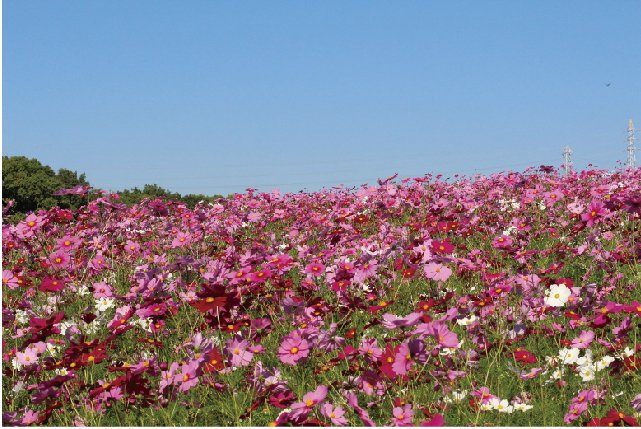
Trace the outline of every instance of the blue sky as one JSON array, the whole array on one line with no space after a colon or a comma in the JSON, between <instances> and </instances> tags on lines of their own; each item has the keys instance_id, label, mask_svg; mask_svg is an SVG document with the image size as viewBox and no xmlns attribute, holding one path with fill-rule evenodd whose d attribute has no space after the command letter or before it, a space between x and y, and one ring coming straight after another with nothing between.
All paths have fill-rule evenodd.
<instances>
[{"instance_id":1,"label":"blue sky","mask_svg":"<svg viewBox=\"0 0 641 429\"><path fill-rule=\"evenodd\" d=\"M155 183L181 193L231 193L254 187L263 190L313 190L339 184L356 185L398 172L403 177L432 172L473 174L543 164L560 164L562 146L572 146L577 166L589 163L609 168L625 158L625 130L630 116L641 126L641 1L317 1L58 1L4 0L3 17L3 154L35 157L55 168L65 167L85 172L92 185L112 190Z\"/></svg>"}]
</instances>

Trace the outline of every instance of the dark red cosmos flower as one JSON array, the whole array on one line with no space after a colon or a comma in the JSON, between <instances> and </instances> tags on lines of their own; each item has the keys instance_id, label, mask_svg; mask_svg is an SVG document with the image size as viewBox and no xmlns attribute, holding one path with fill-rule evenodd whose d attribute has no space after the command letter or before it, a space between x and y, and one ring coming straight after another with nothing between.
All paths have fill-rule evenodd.
<instances>
[{"instance_id":1,"label":"dark red cosmos flower","mask_svg":"<svg viewBox=\"0 0 641 429\"><path fill-rule=\"evenodd\" d=\"M587 426L638 426L638 423L636 419L614 409L611 409L605 417L601 418L595 418L591 420L587 423Z\"/></svg>"},{"instance_id":2,"label":"dark red cosmos flower","mask_svg":"<svg viewBox=\"0 0 641 429\"><path fill-rule=\"evenodd\" d=\"M517 362L529 364L536 363L537 359L535 355L523 348L518 347L514 350L513 354L514 358Z\"/></svg>"},{"instance_id":3,"label":"dark red cosmos flower","mask_svg":"<svg viewBox=\"0 0 641 429\"><path fill-rule=\"evenodd\" d=\"M336 292L344 292L348 287L351 283L349 280L339 280L341 281L336 281L332 284L331 289Z\"/></svg>"},{"instance_id":4,"label":"dark red cosmos flower","mask_svg":"<svg viewBox=\"0 0 641 429\"><path fill-rule=\"evenodd\" d=\"M394 361L400 345L393 346L389 343L386 347L384 352L381 357L380 361L381 367L381 371L386 377L390 379L394 379L398 377L396 373L392 368Z\"/></svg>"},{"instance_id":5,"label":"dark red cosmos flower","mask_svg":"<svg viewBox=\"0 0 641 429\"><path fill-rule=\"evenodd\" d=\"M62 290L65 286L65 281L61 279L50 277L45 277L38 288L41 292L58 292Z\"/></svg>"},{"instance_id":6,"label":"dark red cosmos flower","mask_svg":"<svg viewBox=\"0 0 641 429\"><path fill-rule=\"evenodd\" d=\"M200 312L205 313L216 309L220 311L227 311L239 304L239 300L235 292L226 292L225 287L223 286L218 285L214 286L205 286L202 291L197 294L199 299L191 302L190 304Z\"/></svg>"},{"instance_id":7,"label":"dark red cosmos flower","mask_svg":"<svg viewBox=\"0 0 641 429\"><path fill-rule=\"evenodd\" d=\"M394 303L394 301L388 301L382 300L377 303L377 305L369 306L368 308L368 312L372 313L376 313L381 310L386 308Z\"/></svg>"},{"instance_id":8,"label":"dark red cosmos flower","mask_svg":"<svg viewBox=\"0 0 641 429\"><path fill-rule=\"evenodd\" d=\"M54 326L63 320L65 316L65 312L59 312L46 319L32 317L29 322L31 337L24 342L23 348L33 343L44 340L50 335L60 333L60 330Z\"/></svg>"},{"instance_id":9,"label":"dark red cosmos flower","mask_svg":"<svg viewBox=\"0 0 641 429\"><path fill-rule=\"evenodd\" d=\"M446 239L441 241L437 240L433 240L431 244L432 251L437 254L441 255L448 254L452 253L455 247L452 244L449 240L450 239Z\"/></svg>"},{"instance_id":10,"label":"dark red cosmos flower","mask_svg":"<svg viewBox=\"0 0 641 429\"><path fill-rule=\"evenodd\" d=\"M440 304L442 303L432 298L427 299L429 300L420 301L417 303L416 308L419 312L420 311L426 312Z\"/></svg>"},{"instance_id":11,"label":"dark red cosmos flower","mask_svg":"<svg viewBox=\"0 0 641 429\"><path fill-rule=\"evenodd\" d=\"M203 369L206 372L216 372L222 370L225 366L224 360L222 355L220 351L216 349L213 349L205 355L205 359Z\"/></svg>"},{"instance_id":12,"label":"dark red cosmos flower","mask_svg":"<svg viewBox=\"0 0 641 429\"><path fill-rule=\"evenodd\" d=\"M634 356L629 356L624 358L623 360L623 364L624 368L628 371L637 371L641 369L641 358L637 355L632 355Z\"/></svg>"},{"instance_id":13,"label":"dark red cosmos flower","mask_svg":"<svg viewBox=\"0 0 641 429\"><path fill-rule=\"evenodd\" d=\"M623 208L627 213L632 214L637 214L641 216L641 195L637 196L631 196L623 201Z\"/></svg>"},{"instance_id":14,"label":"dark red cosmos flower","mask_svg":"<svg viewBox=\"0 0 641 429\"><path fill-rule=\"evenodd\" d=\"M295 400L295 396L291 390L287 389L288 390L281 390L277 392L271 394L269 398L269 403L275 407L282 409L288 408Z\"/></svg>"}]
</instances>

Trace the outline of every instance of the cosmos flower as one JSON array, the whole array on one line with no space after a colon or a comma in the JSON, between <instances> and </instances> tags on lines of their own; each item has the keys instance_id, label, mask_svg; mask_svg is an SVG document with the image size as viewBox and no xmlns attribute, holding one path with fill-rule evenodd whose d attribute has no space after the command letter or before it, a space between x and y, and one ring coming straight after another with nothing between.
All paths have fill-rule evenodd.
<instances>
[{"instance_id":1,"label":"cosmos flower","mask_svg":"<svg viewBox=\"0 0 641 429\"><path fill-rule=\"evenodd\" d=\"M345 411L343 408L335 406L329 403L324 403L321 407L321 414L330 419L333 426L345 426L349 421L344 417Z\"/></svg>"},{"instance_id":2,"label":"cosmos flower","mask_svg":"<svg viewBox=\"0 0 641 429\"><path fill-rule=\"evenodd\" d=\"M309 343L297 333L293 333L283 339L279 348L278 353L280 361L289 365L295 365L302 359L306 358L309 354Z\"/></svg>"},{"instance_id":3,"label":"cosmos flower","mask_svg":"<svg viewBox=\"0 0 641 429\"><path fill-rule=\"evenodd\" d=\"M546 292L546 296L544 301L547 306L556 307L563 307L567 302L572 293L570 289L563 284L558 285L553 283Z\"/></svg>"},{"instance_id":4,"label":"cosmos flower","mask_svg":"<svg viewBox=\"0 0 641 429\"><path fill-rule=\"evenodd\" d=\"M447 280L452 274L452 270L446 266L438 263L430 263L424 266L424 270L425 276L429 279L436 281L440 281L443 282Z\"/></svg>"},{"instance_id":5,"label":"cosmos flower","mask_svg":"<svg viewBox=\"0 0 641 429\"><path fill-rule=\"evenodd\" d=\"M234 367L243 367L249 365L253 357L253 353L249 349L249 343L247 340L236 338L229 340L226 349L227 354L230 356L230 364Z\"/></svg>"}]
</instances>

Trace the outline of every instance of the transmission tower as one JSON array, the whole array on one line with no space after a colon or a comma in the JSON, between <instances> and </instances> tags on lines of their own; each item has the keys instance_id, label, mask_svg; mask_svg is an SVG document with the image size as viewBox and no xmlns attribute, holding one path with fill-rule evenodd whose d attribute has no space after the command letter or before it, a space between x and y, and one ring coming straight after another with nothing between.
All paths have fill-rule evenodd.
<instances>
[{"instance_id":1,"label":"transmission tower","mask_svg":"<svg viewBox=\"0 0 641 429\"><path fill-rule=\"evenodd\" d=\"M572 169L572 149L568 146L566 146L563 151L563 157L564 161L563 164L563 168L565 172L566 175L570 173Z\"/></svg>"},{"instance_id":2,"label":"transmission tower","mask_svg":"<svg viewBox=\"0 0 641 429\"><path fill-rule=\"evenodd\" d=\"M635 133L633 121L631 118L628 125L628 134L627 143L628 141L627 150L628 154L627 163L627 168L634 168L636 163L635 156L635 150L636 152L635 143Z\"/></svg>"}]
</instances>

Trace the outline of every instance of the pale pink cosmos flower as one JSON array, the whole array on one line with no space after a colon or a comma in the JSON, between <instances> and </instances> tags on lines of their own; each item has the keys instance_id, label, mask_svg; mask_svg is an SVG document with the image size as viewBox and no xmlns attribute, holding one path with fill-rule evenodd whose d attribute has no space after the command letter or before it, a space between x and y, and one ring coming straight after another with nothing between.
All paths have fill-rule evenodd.
<instances>
[{"instance_id":1,"label":"pale pink cosmos flower","mask_svg":"<svg viewBox=\"0 0 641 429\"><path fill-rule=\"evenodd\" d=\"M412 419L414 415L414 411L412 409L412 405L407 404L402 407L394 407L392 411L393 415L392 421L392 425L397 426L412 426Z\"/></svg>"},{"instance_id":2,"label":"pale pink cosmos flower","mask_svg":"<svg viewBox=\"0 0 641 429\"><path fill-rule=\"evenodd\" d=\"M94 298L108 298L113 296L113 292L112 287L108 284L104 282L100 282L98 283L94 283L92 284L93 288L93 294Z\"/></svg>"},{"instance_id":3,"label":"pale pink cosmos flower","mask_svg":"<svg viewBox=\"0 0 641 429\"><path fill-rule=\"evenodd\" d=\"M384 352L378 347L376 339L371 339L363 338L358 350L360 354L366 356L366 358L370 359L374 361L378 361Z\"/></svg>"},{"instance_id":4,"label":"pale pink cosmos flower","mask_svg":"<svg viewBox=\"0 0 641 429\"><path fill-rule=\"evenodd\" d=\"M592 331L585 331L585 330L580 333L579 337L573 339L571 343L571 347L575 348L584 349L588 348L590 344L591 344L595 337L595 333Z\"/></svg>"},{"instance_id":5,"label":"pale pink cosmos flower","mask_svg":"<svg viewBox=\"0 0 641 429\"><path fill-rule=\"evenodd\" d=\"M452 270L446 266L438 263L430 263L424 266L424 272L427 278L436 281L440 281L444 282L451 276Z\"/></svg>"},{"instance_id":6,"label":"pale pink cosmos flower","mask_svg":"<svg viewBox=\"0 0 641 429\"><path fill-rule=\"evenodd\" d=\"M26 367L36 364L38 361L38 357L35 348L27 347L24 352L16 352L16 359L19 364Z\"/></svg>"},{"instance_id":7,"label":"pale pink cosmos flower","mask_svg":"<svg viewBox=\"0 0 641 429\"><path fill-rule=\"evenodd\" d=\"M324 403L321 407L321 414L330 419L333 425L338 426L343 426L347 424L348 420L344 417L345 411L342 407L336 407L333 405L328 403Z\"/></svg>"}]
</instances>

